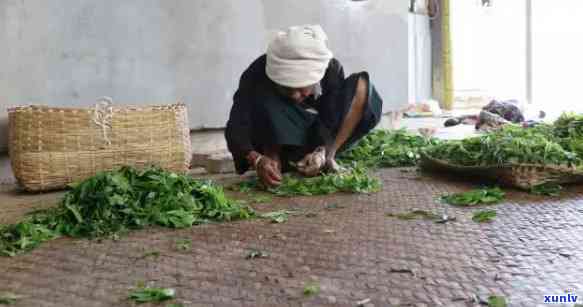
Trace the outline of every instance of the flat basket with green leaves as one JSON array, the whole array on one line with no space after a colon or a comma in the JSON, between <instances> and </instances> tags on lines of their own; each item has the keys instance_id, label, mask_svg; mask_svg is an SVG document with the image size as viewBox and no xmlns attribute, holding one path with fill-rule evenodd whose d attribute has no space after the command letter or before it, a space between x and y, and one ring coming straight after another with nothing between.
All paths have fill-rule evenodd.
<instances>
[{"instance_id":1,"label":"flat basket with green leaves","mask_svg":"<svg viewBox=\"0 0 583 307\"><path fill-rule=\"evenodd\" d=\"M500 129L475 137L458 140L442 141L437 144L425 147L420 153L420 164L423 169L478 177L497 181L501 184L524 189L529 189L542 184L561 184L583 182L583 120L583 116L579 115L565 114L553 124L540 124L534 127L524 127L513 125L507 125Z\"/></svg>"},{"instance_id":2,"label":"flat basket with green leaves","mask_svg":"<svg viewBox=\"0 0 583 307\"><path fill-rule=\"evenodd\" d=\"M575 167L530 164L512 164L489 166L467 166L454 164L448 161L434 158L422 152L420 164L422 169L437 172L444 172L486 179L496 181L503 185L528 190L539 185L552 183L561 184L583 182L583 172L577 171Z\"/></svg>"}]
</instances>

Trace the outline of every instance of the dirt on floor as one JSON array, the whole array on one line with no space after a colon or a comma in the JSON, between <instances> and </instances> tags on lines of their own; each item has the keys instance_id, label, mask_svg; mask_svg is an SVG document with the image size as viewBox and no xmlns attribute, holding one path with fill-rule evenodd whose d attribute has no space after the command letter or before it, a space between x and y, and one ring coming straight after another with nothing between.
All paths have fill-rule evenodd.
<instances>
[{"instance_id":1,"label":"dirt on floor","mask_svg":"<svg viewBox=\"0 0 583 307\"><path fill-rule=\"evenodd\" d=\"M176 289L176 299L167 303L180 303L184 306L378 306L476 306L492 295L504 296L511 306L538 306L544 304L545 295L583 294L583 208L582 187L568 187L559 198L541 197L510 189L503 204L473 208L447 207L447 215L456 217L456 221L440 224L430 220L402 220L386 215L418 209L443 214L446 206L434 200L444 193L464 191L476 187L476 183L462 179L417 173L414 169L381 169L377 174L383 181L383 190L375 194L338 194L322 197L273 198L270 202L251 205L260 213L283 209L297 209L299 213L291 216L287 222L274 224L264 219L198 226L182 230L153 228L132 232L118 240L81 240L64 238L46 243L29 253L11 258L0 258L0 292L10 292L21 296L13 306L134 306L127 298L131 289L140 284ZM58 193L39 200L24 195L22 201L0 206L0 223L13 222L35 207L49 206L60 197ZM471 220L473 212L485 208L497 210L497 216L492 223L477 223ZM307 285L320 289L309 295L303 293ZM252 251L263 252L265 257L248 258ZM191 242L191 247L183 246L183 242Z\"/></svg>"}]
</instances>

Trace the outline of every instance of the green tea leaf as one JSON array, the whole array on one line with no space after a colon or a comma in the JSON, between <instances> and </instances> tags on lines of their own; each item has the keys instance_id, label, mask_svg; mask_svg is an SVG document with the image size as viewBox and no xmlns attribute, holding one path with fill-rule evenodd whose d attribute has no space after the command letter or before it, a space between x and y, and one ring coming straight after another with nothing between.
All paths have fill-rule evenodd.
<instances>
[{"instance_id":1,"label":"green tea leaf","mask_svg":"<svg viewBox=\"0 0 583 307\"><path fill-rule=\"evenodd\" d=\"M130 293L129 298L134 301L138 303L155 302L161 302L167 300L173 299L175 296L175 290L170 288L156 288L144 287L140 287L135 289Z\"/></svg>"},{"instance_id":2,"label":"green tea leaf","mask_svg":"<svg viewBox=\"0 0 583 307\"><path fill-rule=\"evenodd\" d=\"M261 219L262 218L268 219L273 223L282 223L287 221L290 213L294 213L297 211L287 210L278 210L280 211L276 211L260 214Z\"/></svg>"},{"instance_id":3,"label":"green tea leaf","mask_svg":"<svg viewBox=\"0 0 583 307\"><path fill-rule=\"evenodd\" d=\"M320 292L320 288L319 284L315 283L309 283L304 287L303 294L306 296L310 296L318 294Z\"/></svg>"},{"instance_id":4,"label":"green tea leaf","mask_svg":"<svg viewBox=\"0 0 583 307\"><path fill-rule=\"evenodd\" d=\"M24 297L10 292L0 292L0 305L11 305L16 303L19 299L23 298Z\"/></svg>"},{"instance_id":5,"label":"green tea leaf","mask_svg":"<svg viewBox=\"0 0 583 307\"><path fill-rule=\"evenodd\" d=\"M190 239L180 239L176 240L176 249L180 251L190 251L192 247L192 240Z\"/></svg>"},{"instance_id":6,"label":"green tea leaf","mask_svg":"<svg viewBox=\"0 0 583 307\"><path fill-rule=\"evenodd\" d=\"M479 211L473 214L472 220L479 223L490 222L495 218L497 214L496 211L492 210L482 210L484 211Z\"/></svg>"},{"instance_id":7,"label":"green tea leaf","mask_svg":"<svg viewBox=\"0 0 583 307\"><path fill-rule=\"evenodd\" d=\"M488 307L506 307L507 305L505 297L501 296L490 296L488 299Z\"/></svg>"}]
</instances>

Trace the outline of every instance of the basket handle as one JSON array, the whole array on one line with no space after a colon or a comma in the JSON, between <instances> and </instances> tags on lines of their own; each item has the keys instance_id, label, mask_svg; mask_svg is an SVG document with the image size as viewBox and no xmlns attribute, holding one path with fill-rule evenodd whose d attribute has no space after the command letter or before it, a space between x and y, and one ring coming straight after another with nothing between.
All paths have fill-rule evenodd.
<instances>
[{"instance_id":1,"label":"basket handle","mask_svg":"<svg viewBox=\"0 0 583 307\"><path fill-rule=\"evenodd\" d=\"M97 99L94 109L92 119L93 123L100 127L102 131L103 138L105 143L109 146L111 145L111 141L108 136L107 130L112 128L111 124L113 112L113 99L106 96L104 96Z\"/></svg>"}]
</instances>

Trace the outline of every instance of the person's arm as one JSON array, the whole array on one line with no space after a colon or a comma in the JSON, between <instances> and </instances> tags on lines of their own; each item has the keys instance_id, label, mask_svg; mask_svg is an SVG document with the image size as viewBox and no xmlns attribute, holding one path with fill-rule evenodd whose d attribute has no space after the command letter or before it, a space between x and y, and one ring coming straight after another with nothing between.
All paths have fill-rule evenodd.
<instances>
[{"instance_id":1,"label":"person's arm","mask_svg":"<svg viewBox=\"0 0 583 307\"><path fill-rule=\"evenodd\" d=\"M254 150L251 140L251 114L253 106L253 92L264 77L265 63L265 54L254 61L245 71L241 76L237 90L233 98L233 105L230 112L229 119L226 125L225 136L229 150L234 158L237 172L241 174L257 164L256 159L262 155Z\"/></svg>"},{"instance_id":2,"label":"person's arm","mask_svg":"<svg viewBox=\"0 0 583 307\"><path fill-rule=\"evenodd\" d=\"M250 131L250 118L248 113L244 114L250 110L245 109L244 104L240 104L239 107L233 107L229 122L227 125L226 136L227 142L229 149L233 155L238 173L242 174L250 168L255 169L260 179L265 185L270 187L279 185L282 179L279 162L254 150L251 144L249 135Z\"/></svg>"}]
</instances>

